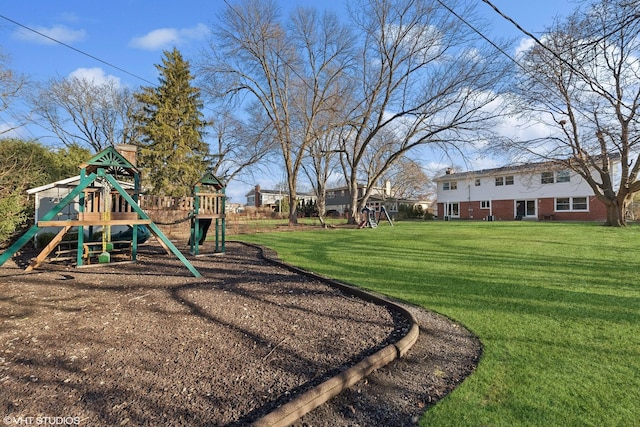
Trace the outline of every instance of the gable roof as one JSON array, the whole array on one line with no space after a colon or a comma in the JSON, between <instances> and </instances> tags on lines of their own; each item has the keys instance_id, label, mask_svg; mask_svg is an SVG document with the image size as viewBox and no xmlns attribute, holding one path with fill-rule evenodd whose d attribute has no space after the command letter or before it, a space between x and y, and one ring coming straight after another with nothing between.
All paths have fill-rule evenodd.
<instances>
[{"instance_id":1,"label":"gable roof","mask_svg":"<svg viewBox=\"0 0 640 427\"><path fill-rule=\"evenodd\" d=\"M213 186L216 190L220 190L224 188L225 186L222 181L210 172L207 172L204 176L197 181L198 184L209 185Z\"/></svg>"},{"instance_id":2,"label":"gable roof","mask_svg":"<svg viewBox=\"0 0 640 427\"><path fill-rule=\"evenodd\" d=\"M564 161L558 160L550 160L539 162L533 162L509 165L501 167L484 169L474 171L458 172L452 172L433 178L435 182L457 179L476 178L484 176L496 176L511 173L519 173L541 171L552 171L569 168L565 163L568 159ZM608 155L611 161L619 161L620 157L619 153L613 153Z\"/></svg>"},{"instance_id":3,"label":"gable roof","mask_svg":"<svg viewBox=\"0 0 640 427\"><path fill-rule=\"evenodd\" d=\"M122 155L117 150L114 146L109 146L94 156L86 162L80 165L80 168L86 169L87 173L92 173L101 168L108 169L109 173L126 175L131 176L135 175L139 173L138 169Z\"/></svg>"},{"instance_id":4,"label":"gable roof","mask_svg":"<svg viewBox=\"0 0 640 427\"><path fill-rule=\"evenodd\" d=\"M524 172L545 169L552 166L556 168L560 167L558 162L541 162L539 163L530 163L492 168L471 171L446 173L446 174L436 177L433 181L440 181L454 179L458 179L473 178L483 176L493 176L507 173Z\"/></svg>"}]
</instances>

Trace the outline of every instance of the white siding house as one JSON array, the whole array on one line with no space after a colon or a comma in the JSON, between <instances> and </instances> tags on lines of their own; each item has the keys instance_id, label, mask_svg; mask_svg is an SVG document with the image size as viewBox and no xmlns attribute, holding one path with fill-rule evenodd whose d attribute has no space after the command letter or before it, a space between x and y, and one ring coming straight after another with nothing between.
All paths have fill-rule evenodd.
<instances>
[{"instance_id":1,"label":"white siding house","mask_svg":"<svg viewBox=\"0 0 640 427\"><path fill-rule=\"evenodd\" d=\"M456 173L449 169L446 174L435 179L437 186L437 213L439 218L449 219L504 220L522 219L553 220L580 220L595 221L606 220L606 210L604 204L596 198L592 189L579 175L554 162L544 162L475 171Z\"/></svg>"}]
</instances>

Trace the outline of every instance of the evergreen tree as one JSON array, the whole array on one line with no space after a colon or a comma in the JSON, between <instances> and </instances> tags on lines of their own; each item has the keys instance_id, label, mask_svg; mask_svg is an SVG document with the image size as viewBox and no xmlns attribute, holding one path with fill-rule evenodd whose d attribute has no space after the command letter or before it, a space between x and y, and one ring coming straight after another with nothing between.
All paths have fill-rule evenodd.
<instances>
[{"instance_id":1,"label":"evergreen tree","mask_svg":"<svg viewBox=\"0 0 640 427\"><path fill-rule=\"evenodd\" d=\"M185 61L179 51L175 48L170 52L165 50L162 65L155 65L160 74L158 87L143 87L141 92L134 95L142 105L142 109L135 117L142 136L139 151L139 166L142 171L143 184L148 188L152 194L174 196L183 196L191 194L192 186L206 173L207 165L208 146L203 140L205 124L201 110L203 106L199 90L191 85L192 79L189 63Z\"/></svg>"}]
</instances>

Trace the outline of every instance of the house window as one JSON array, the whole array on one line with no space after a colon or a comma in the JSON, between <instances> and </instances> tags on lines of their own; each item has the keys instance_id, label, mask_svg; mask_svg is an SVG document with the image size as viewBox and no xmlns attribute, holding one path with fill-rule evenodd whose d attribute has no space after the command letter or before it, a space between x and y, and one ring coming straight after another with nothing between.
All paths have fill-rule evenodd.
<instances>
[{"instance_id":1,"label":"house window","mask_svg":"<svg viewBox=\"0 0 640 427\"><path fill-rule=\"evenodd\" d=\"M487 200L483 201L481 201L481 209L490 209L491 207L491 201Z\"/></svg>"},{"instance_id":2,"label":"house window","mask_svg":"<svg viewBox=\"0 0 640 427\"><path fill-rule=\"evenodd\" d=\"M568 170L564 170L562 171L558 171L556 177L556 181L557 183L566 182L570 182L570 171Z\"/></svg>"},{"instance_id":3,"label":"house window","mask_svg":"<svg viewBox=\"0 0 640 427\"><path fill-rule=\"evenodd\" d=\"M335 192L333 191L329 191L326 193L326 197L329 198L335 198Z\"/></svg>"},{"instance_id":4,"label":"house window","mask_svg":"<svg viewBox=\"0 0 640 427\"><path fill-rule=\"evenodd\" d=\"M554 176L553 172L542 172L541 175L541 183L544 184L550 184L554 183Z\"/></svg>"},{"instance_id":5,"label":"house window","mask_svg":"<svg viewBox=\"0 0 640 427\"><path fill-rule=\"evenodd\" d=\"M568 197L564 198L556 198L556 211L588 211L588 202L587 197Z\"/></svg>"},{"instance_id":6,"label":"house window","mask_svg":"<svg viewBox=\"0 0 640 427\"><path fill-rule=\"evenodd\" d=\"M443 185L443 190L456 190L457 188L457 182L444 182Z\"/></svg>"},{"instance_id":7,"label":"house window","mask_svg":"<svg viewBox=\"0 0 640 427\"><path fill-rule=\"evenodd\" d=\"M568 198L556 198L555 209L557 211L566 211L571 210L571 207L570 198L566 197Z\"/></svg>"},{"instance_id":8,"label":"house window","mask_svg":"<svg viewBox=\"0 0 640 427\"><path fill-rule=\"evenodd\" d=\"M503 186L504 184L504 177L496 177L495 180L495 185L498 186Z\"/></svg>"},{"instance_id":9,"label":"house window","mask_svg":"<svg viewBox=\"0 0 640 427\"><path fill-rule=\"evenodd\" d=\"M505 179L505 185L514 185L514 176L506 176Z\"/></svg>"},{"instance_id":10,"label":"house window","mask_svg":"<svg viewBox=\"0 0 640 427\"><path fill-rule=\"evenodd\" d=\"M588 210L587 198L585 197L576 197L572 198L572 210L581 210L585 211Z\"/></svg>"},{"instance_id":11,"label":"house window","mask_svg":"<svg viewBox=\"0 0 640 427\"><path fill-rule=\"evenodd\" d=\"M475 181L475 186L480 186L481 184L481 180L478 178L476 178Z\"/></svg>"}]
</instances>

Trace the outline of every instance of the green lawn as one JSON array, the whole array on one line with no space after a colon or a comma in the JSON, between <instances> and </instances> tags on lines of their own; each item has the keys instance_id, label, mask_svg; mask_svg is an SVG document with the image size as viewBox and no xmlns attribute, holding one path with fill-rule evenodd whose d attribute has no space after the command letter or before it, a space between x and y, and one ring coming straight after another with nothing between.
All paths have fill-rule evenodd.
<instances>
[{"instance_id":1,"label":"green lawn","mask_svg":"<svg viewBox=\"0 0 640 427\"><path fill-rule=\"evenodd\" d=\"M231 235L248 233L252 233L268 231L272 231L278 229L288 228L288 218L276 219L254 219L250 217L240 216L230 216L227 220L227 233ZM311 218L299 218L298 223L302 225L318 226L321 224L316 216ZM332 225L343 224L347 221L343 219L326 218L325 222Z\"/></svg>"},{"instance_id":2,"label":"green lawn","mask_svg":"<svg viewBox=\"0 0 640 427\"><path fill-rule=\"evenodd\" d=\"M285 233L264 233L237 237L274 248L284 260L310 270L411 302L459 321L479 336L484 346L484 354L477 371L449 396L425 414L421 425L482 426L640 426L640 226L612 229L593 224L513 222L404 222L393 227L382 225L376 229L340 229Z\"/></svg>"}]
</instances>

